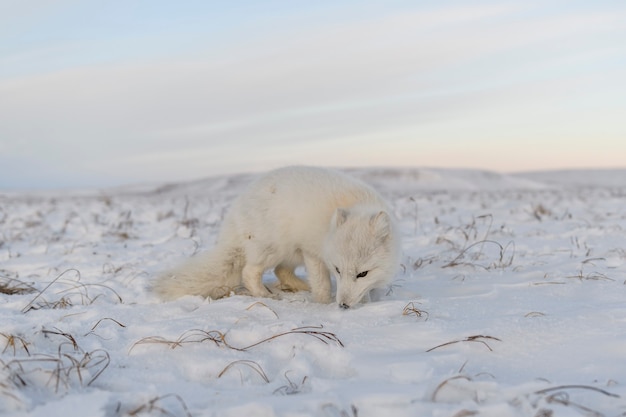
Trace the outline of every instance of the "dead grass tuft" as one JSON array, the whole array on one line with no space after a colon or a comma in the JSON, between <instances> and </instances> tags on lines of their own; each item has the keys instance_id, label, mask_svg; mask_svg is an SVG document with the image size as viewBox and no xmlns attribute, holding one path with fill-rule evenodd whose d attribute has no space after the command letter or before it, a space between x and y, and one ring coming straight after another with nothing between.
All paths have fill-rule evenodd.
<instances>
[{"instance_id":1,"label":"dead grass tuft","mask_svg":"<svg viewBox=\"0 0 626 417\"><path fill-rule=\"evenodd\" d=\"M510 267L513 263L515 255L515 245L512 240L503 247L499 242L491 240L482 240L473 243L466 247L452 260L442 266L442 268L457 267L455 266L466 265L482 268L486 270L505 268ZM485 245L496 247L498 253L494 260L487 264L477 262L482 259L484 254ZM474 252L472 250L478 247L478 251Z\"/></svg>"},{"instance_id":2,"label":"dead grass tuft","mask_svg":"<svg viewBox=\"0 0 626 417\"><path fill-rule=\"evenodd\" d=\"M134 221L132 217L132 210L124 210L119 213L119 217L116 224L112 227L114 228L106 233L105 232L105 236L109 236L117 239L120 241L124 241L136 238L136 237L133 233Z\"/></svg>"},{"instance_id":3,"label":"dead grass tuft","mask_svg":"<svg viewBox=\"0 0 626 417\"><path fill-rule=\"evenodd\" d=\"M515 243L511 241L504 245L494 240L488 239L493 225L493 217L490 213L472 218L472 222L456 227L450 227L445 235L439 236L436 241L437 244L445 243L454 251L459 253L452 260L444 264L441 268L447 268L461 266L479 267L488 270L510 267L513 263L515 256ZM421 263L415 266L420 267ZM480 232L485 229L484 233Z\"/></svg>"},{"instance_id":4,"label":"dead grass tuft","mask_svg":"<svg viewBox=\"0 0 626 417\"><path fill-rule=\"evenodd\" d=\"M182 397L177 394L166 394L166 395L155 397L146 403L127 412L126 414L132 417L142 415L146 415L153 416L157 415L170 416L177 416L178 414L168 410L165 404L166 400L173 399L182 410L185 416L192 417L188 407Z\"/></svg>"},{"instance_id":5,"label":"dead grass tuft","mask_svg":"<svg viewBox=\"0 0 626 417\"><path fill-rule=\"evenodd\" d=\"M16 355L18 348L24 350L28 356L30 356L30 352L28 348L29 343L23 338L12 334L8 334L0 332L0 336L5 337L6 341L4 349L2 351L3 355L7 350L12 349L14 357Z\"/></svg>"},{"instance_id":6,"label":"dead grass tuft","mask_svg":"<svg viewBox=\"0 0 626 417\"><path fill-rule=\"evenodd\" d=\"M266 383L270 382L266 374L262 368L257 362L250 360L237 360L229 364L218 374L217 379L221 378L226 372L232 368L237 365L244 365L248 367L257 373ZM242 384L243 382L243 374L242 376Z\"/></svg>"},{"instance_id":7,"label":"dead grass tuft","mask_svg":"<svg viewBox=\"0 0 626 417\"><path fill-rule=\"evenodd\" d=\"M539 221L541 222L545 217L548 217L552 215L552 211L544 206L543 204L538 204L534 206L533 205L532 213L535 218Z\"/></svg>"},{"instance_id":8,"label":"dead grass tuft","mask_svg":"<svg viewBox=\"0 0 626 417\"><path fill-rule=\"evenodd\" d=\"M404 308L402 314L403 315L405 316L414 315L418 318L421 318L425 316L425 321L427 321L429 317L429 313L416 307L414 302L409 302Z\"/></svg>"},{"instance_id":9,"label":"dead grass tuft","mask_svg":"<svg viewBox=\"0 0 626 417\"><path fill-rule=\"evenodd\" d=\"M25 359L14 359L3 365L4 369L8 370L10 374L10 379L16 387L38 386L39 375L48 375L46 386L52 386L57 394L63 386L67 391L76 380L80 386L90 386L106 369L110 363L110 357L108 352L102 349L98 349L88 352L84 351L78 347L69 351L64 347L71 343L64 342L60 344L56 355L42 354L37 354Z\"/></svg>"},{"instance_id":10,"label":"dead grass tuft","mask_svg":"<svg viewBox=\"0 0 626 417\"><path fill-rule=\"evenodd\" d=\"M604 274L599 272L592 272L584 274L581 269L576 275L572 275L565 277L572 279L577 279L581 281L616 281L610 278Z\"/></svg>"},{"instance_id":11,"label":"dead grass tuft","mask_svg":"<svg viewBox=\"0 0 626 417\"><path fill-rule=\"evenodd\" d=\"M0 382L0 399L4 405L7 401L12 401L17 404L23 404L23 402L15 392L15 388L10 381L6 380L3 378ZM4 362L0 359L0 367L4 368L5 366ZM3 407L0 407L0 412L3 411Z\"/></svg>"},{"instance_id":12,"label":"dead grass tuft","mask_svg":"<svg viewBox=\"0 0 626 417\"><path fill-rule=\"evenodd\" d=\"M512 398L507 402L516 407L522 407L529 406L534 412L534 417L551 417L556 415L551 405L557 405L571 408L582 415L593 417L603 417L605 414L595 410L584 404L572 400L574 390L585 390L611 398L620 399L619 395L610 392L593 386L581 385L561 385L530 392ZM477 404L482 403L480 386L473 386L474 379L465 375L459 374L450 377L439 383L431 395L431 402L445 401L444 395L448 390L456 396L461 395ZM466 408L453 415L457 417L479 414L475 411Z\"/></svg>"},{"instance_id":13,"label":"dead grass tuft","mask_svg":"<svg viewBox=\"0 0 626 417\"><path fill-rule=\"evenodd\" d=\"M435 256L427 256L429 257L422 258L418 258L412 265L413 270L416 270L426 265L430 265L434 263L434 262L439 259Z\"/></svg>"},{"instance_id":14,"label":"dead grass tuft","mask_svg":"<svg viewBox=\"0 0 626 417\"><path fill-rule=\"evenodd\" d=\"M275 390L272 394L289 395L293 395L298 394L304 391L308 391L307 382L309 377L305 376L303 377L300 383L295 383L287 376L290 371L286 371L284 375L285 379L288 381L288 384L280 387Z\"/></svg>"},{"instance_id":15,"label":"dead grass tuft","mask_svg":"<svg viewBox=\"0 0 626 417\"><path fill-rule=\"evenodd\" d=\"M533 403L536 408L541 401L547 404L557 404L562 406L569 407L586 416L595 417L602 417L606 415L587 406L571 400L570 390L584 390L594 392L612 398L622 398L618 395L596 387L584 385L563 385L548 388L533 392L533 394L538 396ZM552 410L545 408L541 408L535 416L553 416L554 414Z\"/></svg>"},{"instance_id":16,"label":"dead grass tuft","mask_svg":"<svg viewBox=\"0 0 626 417\"><path fill-rule=\"evenodd\" d=\"M458 375L448 378L440 383L435 389L431 397L431 401L436 402L437 402L437 396L441 390L445 387L452 381L459 380L471 381L473 380L469 377L464 375Z\"/></svg>"},{"instance_id":17,"label":"dead grass tuft","mask_svg":"<svg viewBox=\"0 0 626 417\"><path fill-rule=\"evenodd\" d=\"M265 303L258 301L257 301L246 308L246 311L248 311L256 307L263 307L267 309L274 314L274 316L278 319L279 317L277 313L272 308L268 307Z\"/></svg>"},{"instance_id":18,"label":"dead grass tuft","mask_svg":"<svg viewBox=\"0 0 626 417\"><path fill-rule=\"evenodd\" d=\"M463 409L454 414L452 417L467 417L477 415L480 413L478 411L472 410Z\"/></svg>"},{"instance_id":19,"label":"dead grass tuft","mask_svg":"<svg viewBox=\"0 0 626 417\"><path fill-rule=\"evenodd\" d=\"M22 310L22 313L26 313L32 310L47 309L61 309L70 307L77 303L83 305L91 305L99 298L105 294L101 292L94 295L90 293L90 289L94 288L107 290L107 292L113 294L118 303L123 303L123 300L117 292L108 286L101 284L86 284L81 282L81 274L79 270L71 268L64 271L55 278L41 290L37 294ZM63 294L60 298L50 301L43 296L55 285L65 287L55 292L57 296ZM74 273L74 279L63 279L63 277L70 273Z\"/></svg>"},{"instance_id":20,"label":"dead grass tuft","mask_svg":"<svg viewBox=\"0 0 626 417\"><path fill-rule=\"evenodd\" d=\"M330 415L342 417L358 417L358 410L355 405L351 404L350 411L340 408L336 405L332 403L327 403L321 406L321 408L324 411L325 415ZM329 414L328 411L332 412L332 414Z\"/></svg>"},{"instance_id":21,"label":"dead grass tuft","mask_svg":"<svg viewBox=\"0 0 626 417\"><path fill-rule=\"evenodd\" d=\"M541 312L533 311L524 315L524 317L529 318L542 317L546 316L546 314Z\"/></svg>"},{"instance_id":22,"label":"dead grass tuft","mask_svg":"<svg viewBox=\"0 0 626 417\"><path fill-rule=\"evenodd\" d=\"M18 295L31 293L37 291L34 287L18 279L5 276L0 276L0 293L10 295Z\"/></svg>"}]
</instances>

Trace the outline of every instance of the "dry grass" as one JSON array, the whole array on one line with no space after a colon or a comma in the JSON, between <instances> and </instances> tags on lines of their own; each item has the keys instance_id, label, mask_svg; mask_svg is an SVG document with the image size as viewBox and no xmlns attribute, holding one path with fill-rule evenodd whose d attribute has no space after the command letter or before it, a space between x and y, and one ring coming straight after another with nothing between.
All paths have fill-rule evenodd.
<instances>
[{"instance_id":1,"label":"dry grass","mask_svg":"<svg viewBox=\"0 0 626 417\"><path fill-rule=\"evenodd\" d=\"M206 331L199 329L194 329L183 332L177 339L173 340L167 339L160 336L151 336L143 338L133 344L129 350L129 355L136 346L148 344L162 344L167 346L172 349L191 343L202 343L208 341L212 342L219 347L223 346L230 347L225 339L225 335L221 332L216 330Z\"/></svg>"},{"instance_id":2,"label":"dry grass","mask_svg":"<svg viewBox=\"0 0 626 417\"><path fill-rule=\"evenodd\" d=\"M0 399L3 403L7 401L11 403L11 401L17 404L22 404L23 402L15 392L15 387L10 380L0 379ZM0 367L5 368L5 363L0 359ZM2 408L0 408L0 412L2 412Z\"/></svg>"},{"instance_id":3,"label":"dry grass","mask_svg":"<svg viewBox=\"0 0 626 417\"><path fill-rule=\"evenodd\" d=\"M497 241L484 239L480 241L475 242L462 249L456 257L442 266L442 268L457 267L455 266L466 265L482 268L486 270L505 268L510 267L513 263L515 255L515 245L512 240L504 246ZM483 258L485 249L485 245L497 248L497 254L494 260L486 264L477 262ZM477 247L479 251L472 251Z\"/></svg>"},{"instance_id":4,"label":"dry grass","mask_svg":"<svg viewBox=\"0 0 626 417\"><path fill-rule=\"evenodd\" d=\"M0 334L7 340L2 354L12 349L14 358L7 361L0 360L0 367L6 376L5 380L0 382L1 393L15 399L17 397L11 394L11 390L31 389L42 394L42 388L49 389L56 394L61 394L77 387L86 387L92 385L110 365L110 354L103 349L96 349L88 351L81 348L73 335L58 329L43 329L40 333L54 346L53 353L34 352L29 347L30 343L21 337L4 333ZM21 350L26 353L26 357L18 357L17 353Z\"/></svg>"},{"instance_id":5,"label":"dry grass","mask_svg":"<svg viewBox=\"0 0 626 417\"><path fill-rule=\"evenodd\" d=\"M42 354L33 354L30 358L20 359L15 359L3 364L4 368L10 372L10 379L13 383L18 388L38 385L39 375L47 376L46 387L54 387L54 392L58 394L62 387L68 390L77 381L80 386L89 386L98 379L110 364L110 357L108 352L102 349L86 352L81 349L67 351L64 347L67 343L59 345L58 355Z\"/></svg>"},{"instance_id":6,"label":"dry grass","mask_svg":"<svg viewBox=\"0 0 626 417\"><path fill-rule=\"evenodd\" d=\"M238 365L244 365L251 369L259 375L266 383L270 382L266 374L262 368L257 362L250 360L237 360L229 364L218 374L217 378L220 378L227 372L232 368ZM242 378L243 380L243 375Z\"/></svg>"},{"instance_id":7,"label":"dry grass","mask_svg":"<svg viewBox=\"0 0 626 417\"><path fill-rule=\"evenodd\" d=\"M436 402L437 402L438 398L437 399L438 394L442 391L444 387L448 386L451 382L457 380L462 380L471 381L473 380L469 377L464 375L457 375L446 379L439 384L438 385L433 392L431 396L431 401Z\"/></svg>"},{"instance_id":8,"label":"dry grass","mask_svg":"<svg viewBox=\"0 0 626 417\"><path fill-rule=\"evenodd\" d=\"M557 386L544 389L534 392L534 394L540 395L549 393L553 391L562 391L566 390L579 389L592 391L610 397L616 398L620 398L620 396L599 388L591 386L585 385L560 385L562 386Z\"/></svg>"},{"instance_id":9,"label":"dry grass","mask_svg":"<svg viewBox=\"0 0 626 417\"><path fill-rule=\"evenodd\" d=\"M276 334L244 347L238 347L234 346L227 341L225 333L215 330L207 331L196 329L186 331L174 340L167 339L160 336L151 336L141 339L133 344L129 350L129 354L137 345L154 344L163 344L173 349L191 343L202 343L207 341L212 342L218 347L224 347L238 351L246 351L252 348L275 339L289 335L302 334L310 336L326 344L332 342L337 344L342 347L344 346L340 339L334 333L322 331L323 325L318 326L308 326L295 328L289 331Z\"/></svg>"},{"instance_id":10,"label":"dry grass","mask_svg":"<svg viewBox=\"0 0 626 417\"><path fill-rule=\"evenodd\" d=\"M253 308L260 307L266 308L268 310L273 313L277 320L279 318L278 314L272 308L268 307L265 303L258 301L257 301L246 308L246 311L249 311L253 309Z\"/></svg>"},{"instance_id":11,"label":"dry grass","mask_svg":"<svg viewBox=\"0 0 626 417\"><path fill-rule=\"evenodd\" d=\"M501 339L492 336L478 335L474 335L461 340L456 340L444 343L436 346L427 350L426 352L430 352L437 349L454 344L466 342L471 342L483 344L485 346L490 350L488 351L493 351L489 344L482 339L492 340L501 342Z\"/></svg>"},{"instance_id":12,"label":"dry grass","mask_svg":"<svg viewBox=\"0 0 626 417\"><path fill-rule=\"evenodd\" d=\"M606 275L602 273L598 272L583 273L581 269L577 274L568 276L565 278L576 279L583 281L598 281L602 280L607 281L616 281L610 278Z\"/></svg>"},{"instance_id":13,"label":"dry grass","mask_svg":"<svg viewBox=\"0 0 626 417\"><path fill-rule=\"evenodd\" d=\"M311 336L325 344L332 342L344 348L344 346L340 339L335 334L330 332L322 331L323 325L317 326L307 326L295 328L289 331L277 334L250 345L244 348L240 348L236 350L244 351L277 338L288 335L299 334L303 334Z\"/></svg>"},{"instance_id":14,"label":"dry grass","mask_svg":"<svg viewBox=\"0 0 626 417\"><path fill-rule=\"evenodd\" d=\"M535 417L552 417L556 415L552 406L556 405L571 408L578 414L590 417L605 417L606 415L578 401L571 400L573 392L583 390L619 400L620 396L600 388L584 385L560 385L522 394L508 400L509 404L515 407L523 408L527 411L533 410ZM442 397L447 388L451 393L462 396L477 404L481 404L488 396L481 395L480 385L474 385L474 379L468 375L459 374L448 378L439 383L432 393L430 398L432 402L447 401ZM453 415L457 417L475 415L479 412L465 408ZM455 384L456 380L463 383Z\"/></svg>"},{"instance_id":15,"label":"dry grass","mask_svg":"<svg viewBox=\"0 0 626 417\"><path fill-rule=\"evenodd\" d=\"M199 227L200 223L199 219L194 217L189 217L189 212L190 202L187 196L185 198L185 204L183 214L183 218L179 221L179 225L189 230L190 232L189 238L194 238L197 234L197 228Z\"/></svg>"},{"instance_id":16,"label":"dry grass","mask_svg":"<svg viewBox=\"0 0 626 417\"><path fill-rule=\"evenodd\" d=\"M91 328L89 332L84 335L85 336L92 335L90 334L97 335L94 330L104 321L111 321L116 324L120 327L124 328L127 326L114 319L110 318L102 318Z\"/></svg>"}]
</instances>

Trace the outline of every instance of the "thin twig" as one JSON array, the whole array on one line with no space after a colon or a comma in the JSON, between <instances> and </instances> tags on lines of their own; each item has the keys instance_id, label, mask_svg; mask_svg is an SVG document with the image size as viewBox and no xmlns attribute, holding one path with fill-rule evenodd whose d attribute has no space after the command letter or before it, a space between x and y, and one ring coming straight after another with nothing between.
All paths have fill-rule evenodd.
<instances>
[{"instance_id":1,"label":"thin twig","mask_svg":"<svg viewBox=\"0 0 626 417\"><path fill-rule=\"evenodd\" d=\"M444 343L429 349L425 352L430 352L436 349L450 345L463 342L474 342L484 344L490 351L494 351L486 342L479 339L488 339L497 341L501 341L501 339L495 337L482 335L474 335L461 340L457 340Z\"/></svg>"},{"instance_id":2,"label":"thin twig","mask_svg":"<svg viewBox=\"0 0 626 417\"><path fill-rule=\"evenodd\" d=\"M552 387L540 390L535 392L535 394L540 395L545 394L549 392L561 390L574 389L582 389L594 391L610 397L617 398L622 398L618 395L596 387L584 385L563 385L561 386Z\"/></svg>"}]
</instances>

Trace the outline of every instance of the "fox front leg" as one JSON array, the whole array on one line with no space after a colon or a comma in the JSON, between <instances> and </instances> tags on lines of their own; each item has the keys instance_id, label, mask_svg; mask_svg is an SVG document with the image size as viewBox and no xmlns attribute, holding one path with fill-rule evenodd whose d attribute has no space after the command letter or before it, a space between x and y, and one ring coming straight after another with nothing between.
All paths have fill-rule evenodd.
<instances>
[{"instance_id":1,"label":"fox front leg","mask_svg":"<svg viewBox=\"0 0 626 417\"><path fill-rule=\"evenodd\" d=\"M328 304L332 301L331 294L331 284L329 272L325 264L319 258L304 254L304 260L305 266L314 303L315 302Z\"/></svg>"}]
</instances>

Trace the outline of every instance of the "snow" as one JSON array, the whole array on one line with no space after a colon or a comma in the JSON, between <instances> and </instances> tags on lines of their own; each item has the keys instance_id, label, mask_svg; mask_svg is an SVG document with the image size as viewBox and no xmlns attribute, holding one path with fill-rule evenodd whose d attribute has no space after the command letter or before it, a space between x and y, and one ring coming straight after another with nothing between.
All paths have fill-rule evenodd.
<instances>
[{"instance_id":1,"label":"snow","mask_svg":"<svg viewBox=\"0 0 626 417\"><path fill-rule=\"evenodd\" d=\"M213 245L225 209L253 176L242 174L180 184L147 185L86 192L0 194L0 414L23 416L85 415L92 416L360 416L619 416L626 411L626 170L551 172L508 175L474 170L373 168L346 170L377 187L390 202L403 230L403 264L392 285L379 293L378 299L350 310L310 302L308 293L285 294L278 300L236 296L215 301L190 296L163 304L148 289L151 278L164 268ZM268 273L268 286L276 280Z\"/></svg>"}]
</instances>

